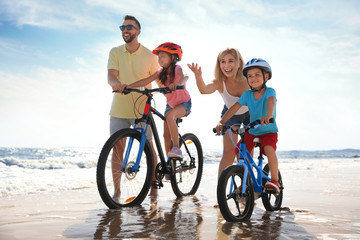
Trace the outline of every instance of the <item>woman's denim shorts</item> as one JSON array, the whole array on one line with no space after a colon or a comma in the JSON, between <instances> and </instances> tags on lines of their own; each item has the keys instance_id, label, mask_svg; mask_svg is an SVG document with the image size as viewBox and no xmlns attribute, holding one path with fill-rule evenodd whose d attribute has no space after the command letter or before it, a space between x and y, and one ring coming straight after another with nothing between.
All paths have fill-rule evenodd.
<instances>
[{"instance_id":1,"label":"woman's denim shorts","mask_svg":"<svg viewBox=\"0 0 360 240\"><path fill-rule=\"evenodd\" d=\"M240 115L234 115L223 125L230 126L231 126L238 123L239 124L243 123L244 124L246 125L250 123L250 116L249 111L246 112ZM228 110L228 109L225 104L224 107L221 113L221 118Z\"/></svg>"},{"instance_id":2,"label":"woman's denim shorts","mask_svg":"<svg viewBox=\"0 0 360 240\"><path fill-rule=\"evenodd\" d=\"M191 99L187 102L184 102L179 105L185 106L183 107L186 109L186 113L185 116L187 116L191 113L190 112L192 106ZM166 107L165 111L164 116L166 116L166 114L173 108L171 107L167 104Z\"/></svg>"}]
</instances>

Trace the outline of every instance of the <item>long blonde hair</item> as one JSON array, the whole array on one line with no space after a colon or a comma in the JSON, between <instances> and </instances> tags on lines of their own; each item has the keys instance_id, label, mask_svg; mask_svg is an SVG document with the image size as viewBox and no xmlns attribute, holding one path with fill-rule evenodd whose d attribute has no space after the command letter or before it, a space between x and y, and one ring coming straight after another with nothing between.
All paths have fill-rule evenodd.
<instances>
[{"instance_id":1,"label":"long blonde hair","mask_svg":"<svg viewBox=\"0 0 360 240\"><path fill-rule=\"evenodd\" d=\"M225 76L221 70L220 65L221 60L225 55L230 54L235 58L236 65L238 65L240 60L240 66L237 72L235 77L236 81L244 81L246 80L242 73L243 68L244 66L244 62L242 57L240 53L237 49L233 48L226 48L226 49L222 51L218 54L215 70L214 76L215 74L215 80L220 80L218 81L223 82L226 77Z\"/></svg>"}]
</instances>

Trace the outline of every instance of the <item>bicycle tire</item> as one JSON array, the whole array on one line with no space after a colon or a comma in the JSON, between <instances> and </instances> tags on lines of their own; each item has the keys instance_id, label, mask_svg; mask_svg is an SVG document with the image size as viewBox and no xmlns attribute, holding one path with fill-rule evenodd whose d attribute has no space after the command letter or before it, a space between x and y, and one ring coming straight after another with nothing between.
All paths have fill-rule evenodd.
<instances>
[{"instance_id":1,"label":"bicycle tire","mask_svg":"<svg viewBox=\"0 0 360 240\"><path fill-rule=\"evenodd\" d=\"M182 136L183 141L179 140L180 142L180 148L183 154L183 159L171 158L172 172L173 172L170 176L171 184L173 191L177 197L187 196L195 194L200 184L203 170L203 153L201 144L199 140L195 135L191 133L187 133ZM191 165L191 156L194 160L193 165ZM190 156L186 149L185 144L190 153ZM191 167L185 167L189 165Z\"/></svg>"},{"instance_id":2,"label":"bicycle tire","mask_svg":"<svg viewBox=\"0 0 360 240\"><path fill-rule=\"evenodd\" d=\"M278 174L278 180L280 188L280 192L279 195L276 196L275 194L271 193L263 193L261 194L262 200L264 206L267 211L273 211L280 210L283 198L283 183L280 171L279 169ZM266 164L263 169L263 171L268 177L269 173L269 166L270 165ZM265 189L265 185L267 181L268 180L263 179L262 182L263 189Z\"/></svg>"},{"instance_id":3,"label":"bicycle tire","mask_svg":"<svg viewBox=\"0 0 360 240\"><path fill-rule=\"evenodd\" d=\"M241 188L244 176L243 177L244 168L236 165L231 165L224 169L220 176L218 181L217 192L217 198L219 206L220 211L225 220L229 222L241 222L249 220L252 214L254 207L254 191L253 184L249 175L247 181L247 186L243 197L241 197Z\"/></svg>"},{"instance_id":4,"label":"bicycle tire","mask_svg":"<svg viewBox=\"0 0 360 240\"><path fill-rule=\"evenodd\" d=\"M129 207L141 204L145 198L150 188L153 171L153 157L151 148L149 142L146 141L141 158L139 171L135 172L131 172L131 168L135 163L139 150L140 142L142 134L138 131L133 129L122 129L113 134L107 141L103 147L98 160L97 169L97 185L99 193L103 201L110 209L114 209L124 207ZM129 143L129 139L133 139L132 149L129 151L130 155L127 165L123 171L120 171L121 167L119 156L123 156L119 150L119 143L127 147ZM115 182L119 182L120 196L115 198ZM114 156L114 161L111 160Z\"/></svg>"}]
</instances>

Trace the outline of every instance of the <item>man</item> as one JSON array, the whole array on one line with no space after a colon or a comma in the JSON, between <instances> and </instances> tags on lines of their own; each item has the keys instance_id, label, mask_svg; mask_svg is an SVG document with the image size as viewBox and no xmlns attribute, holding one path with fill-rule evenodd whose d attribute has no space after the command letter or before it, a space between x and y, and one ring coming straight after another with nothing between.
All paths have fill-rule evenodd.
<instances>
[{"instance_id":1,"label":"man","mask_svg":"<svg viewBox=\"0 0 360 240\"><path fill-rule=\"evenodd\" d=\"M159 68L157 57L148 49L138 42L138 37L141 31L141 26L138 20L134 16L125 15L123 23L120 27L125 44L117 47L112 48L109 54L108 65L108 83L114 91L122 91L125 84L128 85L140 79L146 78L156 72ZM133 99L137 99L139 95L135 93L127 95L116 93L114 95L110 113L110 135L123 128L128 128L134 124L134 120L142 115L133 110L136 107L142 113L145 101L137 100L135 105ZM113 174L115 190L114 199L118 199L120 195L120 176L115 176L114 173L119 170L113 168ZM151 140L152 136L151 129L147 137L153 150L154 164L156 164L157 160L156 154ZM116 146L119 151L123 152L124 148L121 143ZM150 195L156 195L156 189L151 188L151 192ZM118 161L122 162L122 159L114 159L111 161ZM151 89L151 84L146 87Z\"/></svg>"}]
</instances>

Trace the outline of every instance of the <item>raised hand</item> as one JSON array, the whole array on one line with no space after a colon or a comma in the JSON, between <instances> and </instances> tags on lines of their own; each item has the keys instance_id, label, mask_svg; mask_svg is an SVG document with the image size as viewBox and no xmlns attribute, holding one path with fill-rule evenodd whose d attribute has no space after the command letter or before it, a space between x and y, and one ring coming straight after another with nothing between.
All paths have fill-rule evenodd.
<instances>
[{"instance_id":1,"label":"raised hand","mask_svg":"<svg viewBox=\"0 0 360 240\"><path fill-rule=\"evenodd\" d=\"M193 63L191 64L187 64L188 66L195 75L200 75L202 74L201 67L196 63L197 64Z\"/></svg>"}]
</instances>

